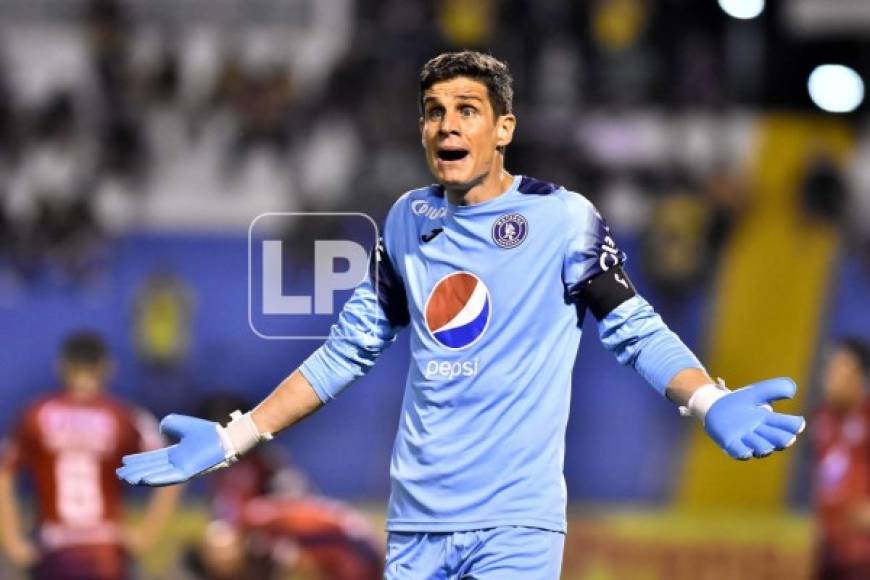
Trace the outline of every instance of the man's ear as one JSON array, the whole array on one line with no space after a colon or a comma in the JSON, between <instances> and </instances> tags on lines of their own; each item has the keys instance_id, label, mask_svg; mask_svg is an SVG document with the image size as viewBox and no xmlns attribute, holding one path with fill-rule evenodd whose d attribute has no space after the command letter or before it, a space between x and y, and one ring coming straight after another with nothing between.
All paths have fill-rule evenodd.
<instances>
[{"instance_id":1,"label":"man's ear","mask_svg":"<svg viewBox=\"0 0 870 580\"><path fill-rule=\"evenodd\" d=\"M419 126L421 138L421 144L424 148L425 150L425 143L424 128L425 122L423 117L421 116L419 119Z\"/></svg>"},{"instance_id":2,"label":"man's ear","mask_svg":"<svg viewBox=\"0 0 870 580\"><path fill-rule=\"evenodd\" d=\"M516 117L512 114L509 113L498 117L496 131L497 129L497 143L498 147L503 148L511 143L516 125Z\"/></svg>"}]
</instances>

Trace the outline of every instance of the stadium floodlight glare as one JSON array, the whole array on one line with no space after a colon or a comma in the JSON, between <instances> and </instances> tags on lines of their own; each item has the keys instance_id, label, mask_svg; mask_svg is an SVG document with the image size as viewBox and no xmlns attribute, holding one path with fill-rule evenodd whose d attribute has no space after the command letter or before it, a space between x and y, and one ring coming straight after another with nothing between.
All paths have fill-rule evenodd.
<instances>
[{"instance_id":1,"label":"stadium floodlight glare","mask_svg":"<svg viewBox=\"0 0 870 580\"><path fill-rule=\"evenodd\" d=\"M718 0L719 6L730 16L737 19L746 20L758 17L763 11L765 7L765 0Z\"/></svg>"},{"instance_id":2,"label":"stadium floodlight glare","mask_svg":"<svg viewBox=\"0 0 870 580\"><path fill-rule=\"evenodd\" d=\"M808 80L808 90L813 103L822 110L833 113L850 113L859 107L863 101L865 89L863 80L856 71L846 66L837 64L827 64L816 67L810 74Z\"/></svg>"}]
</instances>

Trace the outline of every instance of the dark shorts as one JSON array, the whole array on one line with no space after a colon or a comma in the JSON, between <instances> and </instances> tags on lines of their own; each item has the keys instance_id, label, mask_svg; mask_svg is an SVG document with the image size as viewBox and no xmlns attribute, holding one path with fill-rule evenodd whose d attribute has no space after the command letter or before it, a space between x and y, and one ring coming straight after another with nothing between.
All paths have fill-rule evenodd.
<instances>
[{"instance_id":1,"label":"dark shorts","mask_svg":"<svg viewBox=\"0 0 870 580\"><path fill-rule=\"evenodd\" d=\"M102 545L65 548L44 553L30 575L33 580L126 580L130 577L128 558L124 550L120 546Z\"/></svg>"}]
</instances>

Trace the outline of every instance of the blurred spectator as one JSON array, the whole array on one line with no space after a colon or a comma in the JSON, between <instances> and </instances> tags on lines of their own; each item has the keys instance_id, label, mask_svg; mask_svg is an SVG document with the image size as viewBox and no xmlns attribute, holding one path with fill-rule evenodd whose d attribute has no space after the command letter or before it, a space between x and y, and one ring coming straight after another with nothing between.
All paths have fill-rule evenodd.
<instances>
[{"instance_id":1,"label":"blurred spectator","mask_svg":"<svg viewBox=\"0 0 870 580\"><path fill-rule=\"evenodd\" d=\"M291 142L292 135L288 123L288 115L293 95L292 84L288 71L275 67L255 71L246 77L240 91L235 95L232 103L239 120L239 128L230 155L231 162L243 162L248 154L257 147L261 147L278 155L286 155Z\"/></svg>"},{"instance_id":2,"label":"blurred spectator","mask_svg":"<svg viewBox=\"0 0 870 580\"><path fill-rule=\"evenodd\" d=\"M856 580L870 578L870 404L866 391L868 377L870 373L870 350L866 344L853 337L839 340L827 359L823 379L823 403L809 422L814 453L814 468L815 504L818 523L816 578L820 580Z\"/></svg>"},{"instance_id":3,"label":"blurred spectator","mask_svg":"<svg viewBox=\"0 0 870 580\"><path fill-rule=\"evenodd\" d=\"M712 216L710 207L687 179L677 179L660 200L654 205L643 247L644 263L651 280L663 291L672 296L679 296L695 287L706 273L710 255L708 243Z\"/></svg>"},{"instance_id":4,"label":"blurred spectator","mask_svg":"<svg viewBox=\"0 0 870 580\"><path fill-rule=\"evenodd\" d=\"M91 269L94 249L99 240L100 229L95 217L89 188L94 168L93 149L90 139L80 131L79 118L72 94L60 92L53 95L35 117L35 138L26 146L21 164L12 180L6 212L16 221L15 233L19 240L16 246L41 263L57 267L58 271L75 280L83 278Z\"/></svg>"},{"instance_id":5,"label":"blurred spectator","mask_svg":"<svg viewBox=\"0 0 870 580\"><path fill-rule=\"evenodd\" d=\"M121 4L116 0L90 0L87 15L93 64L96 72L101 95L109 117L124 112L125 98L130 87L128 76L127 57L129 32L128 23Z\"/></svg>"},{"instance_id":6,"label":"blurred spectator","mask_svg":"<svg viewBox=\"0 0 870 580\"><path fill-rule=\"evenodd\" d=\"M6 68L5 55L0 52L0 166L5 166L13 162L17 155L18 151L17 131L15 113L13 106L11 86L9 86Z\"/></svg>"},{"instance_id":7,"label":"blurred spectator","mask_svg":"<svg viewBox=\"0 0 870 580\"><path fill-rule=\"evenodd\" d=\"M809 216L830 221L836 224L841 224L844 218L847 200L846 188L842 171L836 162L827 154L820 152L809 163L802 187L802 195L803 207Z\"/></svg>"},{"instance_id":8,"label":"blurred spectator","mask_svg":"<svg viewBox=\"0 0 870 580\"><path fill-rule=\"evenodd\" d=\"M710 206L711 214L708 230L708 242L714 258L718 254L741 217L745 213L747 201L744 186L731 170L723 166L714 167L707 178L704 190L706 199Z\"/></svg>"}]
</instances>

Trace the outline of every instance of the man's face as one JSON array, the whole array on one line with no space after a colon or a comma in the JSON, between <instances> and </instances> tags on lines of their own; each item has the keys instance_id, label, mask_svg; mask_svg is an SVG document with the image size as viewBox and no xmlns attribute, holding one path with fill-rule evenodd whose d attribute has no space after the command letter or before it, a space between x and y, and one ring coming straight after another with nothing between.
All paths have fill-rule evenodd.
<instances>
[{"instance_id":1,"label":"man's face","mask_svg":"<svg viewBox=\"0 0 870 580\"><path fill-rule=\"evenodd\" d=\"M862 400L864 389L864 377L859 363L855 355L845 348L838 348L828 357L824 375L824 394L827 402L836 407L849 407Z\"/></svg>"},{"instance_id":2,"label":"man's face","mask_svg":"<svg viewBox=\"0 0 870 580\"><path fill-rule=\"evenodd\" d=\"M68 362L61 362L61 373L65 391L77 399L86 400L101 394L108 379L111 365L107 362L91 364Z\"/></svg>"},{"instance_id":3,"label":"man's face","mask_svg":"<svg viewBox=\"0 0 870 580\"><path fill-rule=\"evenodd\" d=\"M423 94L423 115L420 121L422 140L426 153L427 164L438 182L448 187L467 189L480 182L490 173L497 155L497 147L505 147L511 142L515 121L514 115L509 114L496 117L485 84L466 77L458 77L434 84Z\"/></svg>"}]
</instances>

